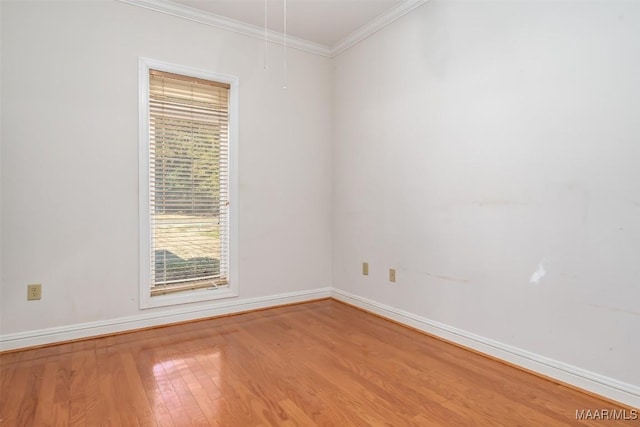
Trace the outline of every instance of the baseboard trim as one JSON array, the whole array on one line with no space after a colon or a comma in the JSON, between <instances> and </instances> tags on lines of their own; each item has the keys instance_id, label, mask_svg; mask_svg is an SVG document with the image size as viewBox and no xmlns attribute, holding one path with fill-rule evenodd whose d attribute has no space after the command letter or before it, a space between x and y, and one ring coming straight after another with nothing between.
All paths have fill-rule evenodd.
<instances>
[{"instance_id":1,"label":"baseboard trim","mask_svg":"<svg viewBox=\"0 0 640 427\"><path fill-rule=\"evenodd\" d=\"M331 294L331 288L327 287L304 291L294 292L248 299L217 301L210 304L193 307L182 307L131 316L123 317L110 320L83 323L10 334L0 335L0 352L4 352L48 345L120 333L201 319L245 312L320 299L329 298Z\"/></svg>"},{"instance_id":2,"label":"baseboard trim","mask_svg":"<svg viewBox=\"0 0 640 427\"><path fill-rule=\"evenodd\" d=\"M183 307L103 321L91 322L4 335L0 336L0 352L4 352L42 346L143 329L257 310L327 298L332 298L461 346L497 359L559 382L635 408L640 408L640 387L626 383L493 340L438 322L399 309L334 288L327 287L316 289L248 299L219 302L195 307Z\"/></svg>"},{"instance_id":3,"label":"baseboard trim","mask_svg":"<svg viewBox=\"0 0 640 427\"><path fill-rule=\"evenodd\" d=\"M453 343L500 360L556 381L635 408L640 408L640 387L620 381L574 366L545 357L438 322L368 299L334 288L331 292L331 297L337 300L354 306Z\"/></svg>"}]
</instances>

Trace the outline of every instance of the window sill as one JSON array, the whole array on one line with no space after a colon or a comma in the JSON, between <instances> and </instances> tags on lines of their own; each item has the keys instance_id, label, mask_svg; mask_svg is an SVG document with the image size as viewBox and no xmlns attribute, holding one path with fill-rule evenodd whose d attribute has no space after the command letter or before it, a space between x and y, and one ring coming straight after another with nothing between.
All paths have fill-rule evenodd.
<instances>
[{"instance_id":1,"label":"window sill","mask_svg":"<svg viewBox=\"0 0 640 427\"><path fill-rule=\"evenodd\" d=\"M230 287L210 288L199 289L188 291L178 292L154 296L148 294L142 297L140 303L140 308L143 309L168 306L212 300L237 297L239 293Z\"/></svg>"}]
</instances>

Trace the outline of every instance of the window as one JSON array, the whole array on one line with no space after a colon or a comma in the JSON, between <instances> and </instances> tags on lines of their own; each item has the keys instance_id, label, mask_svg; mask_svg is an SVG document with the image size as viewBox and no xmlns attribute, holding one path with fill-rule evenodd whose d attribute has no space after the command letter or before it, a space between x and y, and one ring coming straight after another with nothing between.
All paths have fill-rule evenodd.
<instances>
[{"instance_id":1,"label":"window","mask_svg":"<svg viewBox=\"0 0 640 427\"><path fill-rule=\"evenodd\" d=\"M141 122L140 149L140 219L141 239L140 300L142 308L228 297L237 295L235 267L235 157L235 132L237 79L140 58Z\"/></svg>"}]
</instances>

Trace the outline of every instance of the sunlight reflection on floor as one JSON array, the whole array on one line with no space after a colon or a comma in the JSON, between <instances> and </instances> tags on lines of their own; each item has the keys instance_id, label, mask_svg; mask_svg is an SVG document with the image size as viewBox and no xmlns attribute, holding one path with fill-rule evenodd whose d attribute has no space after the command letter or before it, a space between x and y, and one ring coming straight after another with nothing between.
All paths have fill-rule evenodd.
<instances>
[{"instance_id":1,"label":"sunlight reflection on floor","mask_svg":"<svg viewBox=\"0 0 640 427\"><path fill-rule=\"evenodd\" d=\"M180 401L179 396L184 395L183 390L187 389L195 396L201 396L196 403L205 412L209 419L216 418L219 413L221 401L220 385L223 379L223 373L226 368L222 350L217 347L205 353L198 353L190 357L182 355L158 362L153 365L153 374L156 385L150 397L150 403L154 414L170 412L172 419L177 415L173 412L178 408L184 407L184 402Z\"/></svg>"}]
</instances>

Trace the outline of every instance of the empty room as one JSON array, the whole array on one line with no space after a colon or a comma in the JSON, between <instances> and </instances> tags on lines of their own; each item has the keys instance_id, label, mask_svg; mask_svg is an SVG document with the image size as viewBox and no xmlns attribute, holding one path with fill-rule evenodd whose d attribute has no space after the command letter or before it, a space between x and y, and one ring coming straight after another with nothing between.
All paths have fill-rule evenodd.
<instances>
[{"instance_id":1,"label":"empty room","mask_svg":"<svg viewBox=\"0 0 640 427\"><path fill-rule=\"evenodd\" d=\"M640 425L640 1L591 0L0 0L0 426L352 426L487 426Z\"/></svg>"}]
</instances>

